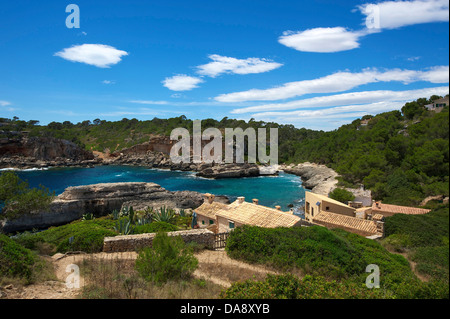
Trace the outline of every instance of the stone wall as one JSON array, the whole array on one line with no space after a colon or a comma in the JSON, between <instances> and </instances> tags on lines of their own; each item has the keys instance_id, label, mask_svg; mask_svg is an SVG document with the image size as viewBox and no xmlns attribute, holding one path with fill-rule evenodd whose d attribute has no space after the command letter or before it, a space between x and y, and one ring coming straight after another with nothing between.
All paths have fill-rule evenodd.
<instances>
[{"instance_id":1,"label":"stone wall","mask_svg":"<svg viewBox=\"0 0 450 319\"><path fill-rule=\"evenodd\" d=\"M104 239L103 252L117 252L136 251L145 247L151 247L156 234L157 233L148 233L150 234L127 235L112 237L107 237ZM168 236L179 236L183 239L185 243L196 242L208 248L213 248L215 239L215 235L212 231L205 229L194 229L192 230L168 232Z\"/></svg>"}]
</instances>

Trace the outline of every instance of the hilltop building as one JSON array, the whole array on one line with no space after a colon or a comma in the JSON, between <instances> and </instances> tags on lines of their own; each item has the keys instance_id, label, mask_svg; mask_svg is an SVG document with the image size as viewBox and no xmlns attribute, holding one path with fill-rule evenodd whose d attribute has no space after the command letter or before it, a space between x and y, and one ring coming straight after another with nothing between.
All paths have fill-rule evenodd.
<instances>
[{"instance_id":1,"label":"hilltop building","mask_svg":"<svg viewBox=\"0 0 450 319\"><path fill-rule=\"evenodd\" d=\"M430 111L433 111L437 113L441 112L445 106L449 106L449 97L448 95L444 97L444 98L433 101L433 102L434 103L430 104L424 106Z\"/></svg>"}]
</instances>

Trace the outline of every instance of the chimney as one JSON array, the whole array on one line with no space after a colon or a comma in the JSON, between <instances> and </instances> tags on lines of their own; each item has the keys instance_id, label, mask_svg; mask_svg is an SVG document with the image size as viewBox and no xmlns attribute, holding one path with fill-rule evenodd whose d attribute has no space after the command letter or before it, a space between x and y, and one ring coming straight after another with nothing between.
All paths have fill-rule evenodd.
<instances>
[{"instance_id":1,"label":"chimney","mask_svg":"<svg viewBox=\"0 0 450 319\"><path fill-rule=\"evenodd\" d=\"M281 206L278 205L274 207L276 208L276 209L280 211L281 211Z\"/></svg>"},{"instance_id":2,"label":"chimney","mask_svg":"<svg viewBox=\"0 0 450 319\"><path fill-rule=\"evenodd\" d=\"M259 201L258 199L253 199L253 204L258 205Z\"/></svg>"},{"instance_id":3,"label":"chimney","mask_svg":"<svg viewBox=\"0 0 450 319\"><path fill-rule=\"evenodd\" d=\"M238 199L238 203L241 204L245 201L245 197L241 197L243 196L236 198Z\"/></svg>"},{"instance_id":4,"label":"chimney","mask_svg":"<svg viewBox=\"0 0 450 319\"><path fill-rule=\"evenodd\" d=\"M210 204L212 204L214 201L215 195L213 195L208 193L204 195L205 199L205 203L206 201Z\"/></svg>"}]
</instances>

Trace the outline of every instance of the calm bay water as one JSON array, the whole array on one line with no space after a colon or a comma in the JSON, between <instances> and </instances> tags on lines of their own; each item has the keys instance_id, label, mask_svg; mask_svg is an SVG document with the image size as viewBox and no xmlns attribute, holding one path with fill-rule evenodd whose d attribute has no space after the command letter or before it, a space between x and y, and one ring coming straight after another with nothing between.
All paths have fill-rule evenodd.
<instances>
[{"instance_id":1,"label":"calm bay water","mask_svg":"<svg viewBox=\"0 0 450 319\"><path fill-rule=\"evenodd\" d=\"M269 176L246 178L214 180L196 177L193 172L187 172L151 169L145 167L125 166L98 166L93 168L51 168L47 170L27 170L17 172L20 177L28 182L31 187L36 187L41 184L57 194L61 194L67 187L103 183L126 182L154 182L171 191L178 191L187 190L218 195L226 195L233 201L239 196L245 196L247 201L257 197L261 205L272 207L280 205L284 211L290 210L287 205L291 204L298 208L305 196L305 192L302 186L300 177L280 172L279 176Z\"/></svg>"}]
</instances>

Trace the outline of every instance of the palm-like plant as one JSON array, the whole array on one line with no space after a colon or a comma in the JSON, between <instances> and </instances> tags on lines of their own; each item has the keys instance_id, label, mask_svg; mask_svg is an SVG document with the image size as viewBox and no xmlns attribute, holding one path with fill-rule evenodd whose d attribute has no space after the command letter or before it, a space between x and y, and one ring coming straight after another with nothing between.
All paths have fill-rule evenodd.
<instances>
[{"instance_id":1,"label":"palm-like plant","mask_svg":"<svg viewBox=\"0 0 450 319\"><path fill-rule=\"evenodd\" d=\"M119 219L121 220L116 221L116 225L114 226L114 230L122 235L128 235L133 233L134 229L135 228L131 225L131 221L129 220Z\"/></svg>"},{"instance_id":2,"label":"palm-like plant","mask_svg":"<svg viewBox=\"0 0 450 319\"><path fill-rule=\"evenodd\" d=\"M153 214L153 220L155 221L171 223L176 219L175 213L173 209L167 208L164 206L157 211Z\"/></svg>"}]
</instances>

